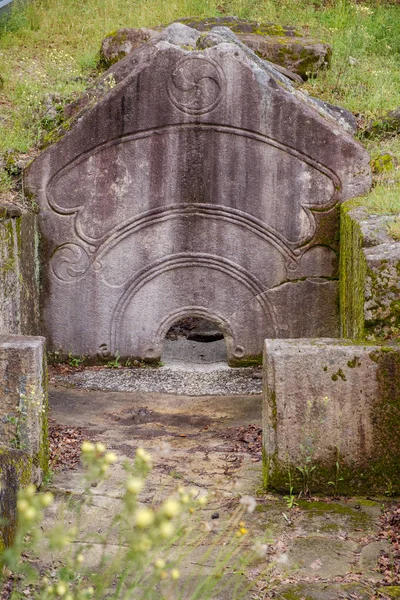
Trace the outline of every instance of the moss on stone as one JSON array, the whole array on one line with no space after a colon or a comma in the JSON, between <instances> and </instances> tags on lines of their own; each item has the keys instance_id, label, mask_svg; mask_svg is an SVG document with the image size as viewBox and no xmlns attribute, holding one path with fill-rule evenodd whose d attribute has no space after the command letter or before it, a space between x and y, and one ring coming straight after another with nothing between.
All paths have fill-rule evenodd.
<instances>
[{"instance_id":1,"label":"moss on stone","mask_svg":"<svg viewBox=\"0 0 400 600\"><path fill-rule=\"evenodd\" d=\"M49 472L49 438L48 415L48 388L47 390L48 376L46 355L44 353L43 360L43 388L44 394L42 410L41 433L41 437L39 450L33 458L33 464L41 470L42 477L45 477Z\"/></svg>"},{"instance_id":2,"label":"moss on stone","mask_svg":"<svg viewBox=\"0 0 400 600\"><path fill-rule=\"evenodd\" d=\"M242 358L238 358L234 357L229 360L229 366L232 367L241 368L262 365L262 354L258 355L249 355Z\"/></svg>"},{"instance_id":3,"label":"moss on stone","mask_svg":"<svg viewBox=\"0 0 400 600\"><path fill-rule=\"evenodd\" d=\"M2 519L0 526L0 552L13 543L15 536L17 524L17 497L19 488L29 484L32 477L32 459L26 452L16 449L0 448L0 512Z\"/></svg>"},{"instance_id":4,"label":"moss on stone","mask_svg":"<svg viewBox=\"0 0 400 600\"><path fill-rule=\"evenodd\" d=\"M387 586L385 587L384 588L384 596L391 599L392 600L400 599L400 586Z\"/></svg>"},{"instance_id":5,"label":"moss on stone","mask_svg":"<svg viewBox=\"0 0 400 600\"><path fill-rule=\"evenodd\" d=\"M268 22L262 23L238 18L234 16L227 16L225 17L212 17L206 20L202 17L191 17L180 19L177 21L200 31L210 31L213 27L220 26L226 26L236 34L255 34L263 36L283 36L291 38L301 37L303 35L301 31L289 26L284 26L279 24Z\"/></svg>"},{"instance_id":6,"label":"moss on stone","mask_svg":"<svg viewBox=\"0 0 400 600\"><path fill-rule=\"evenodd\" d=\"M350 368L355 368L361 366L361 363L358 356L355 356L351 361L350 359L347 363L347 366Z\"/></svg>"},{"instance_id":7,"label":"moss on stone","mask_svg":"<svg viewBox=\"0 0 400 600\"><path fill-rule=\"evenodd\" d=\"M375 159L371 160L371 168L374 173L380 173L389 172L395 169L395 159L393 155L389 153L378 155Z\"/></svg>"},{"instance_id":8,"label":"moss on stone","mask_svg":"<svg viewBox=\"0 0 400 600\"><path fill-rule=\"evenodd\" d=\"M356 220L351 217L351 210L361 205L360 199L344 202L341 208L340 235L340 305L341 333L342 337L354 340L361 340L364 336L364 294L366 271L366 262L363 250L363 240L360 227Z\"/></svg>"},{"instance_id":9,"label":"moss on stone","mask_svg":"<svg viewBox=\"0 0 400 600\"><path fill-rule=\"evenodd\" d=\"M319 461L312 461L307 467L315 467L308 479L307 486L312 494L321 494L325 496L339 495L343 496L366 495L373 493L383 496L389 488L394 496L400 493L400 462L398 458L400 454L400 441L397 433L400 429L400 422L398 414L400 410L400 402L397 402L397 408L387 411L382 407L386 414L377 414L378 421L374 427L375 449L371 457L366 457L363 463L339 463L339 471L337 471L337 456L335 452L323 462ZM304 493L304 480L300 469L304 468L304 464L278 460L276 454L268 456L264 451L263 456L263 480L265 489L269 489L282 493L289 493L289 471L291 476L292 494ZM339 478L336 491L330 482L334 482L338 474Z\"/></svg>"}]
</instances>

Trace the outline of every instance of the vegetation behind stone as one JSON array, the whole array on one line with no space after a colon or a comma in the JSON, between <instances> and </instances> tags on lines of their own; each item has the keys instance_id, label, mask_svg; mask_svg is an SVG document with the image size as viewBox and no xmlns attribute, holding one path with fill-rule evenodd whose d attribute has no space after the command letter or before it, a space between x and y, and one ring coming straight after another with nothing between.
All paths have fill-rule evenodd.
<instances>
[{"instance_id":1,"label":"vegetation behind stone","mask_svg":"<svg viewBox=\"0 0 400 600\"><path fill-rule=\"evenodd\" d=\"M398 69L400 50L400 4L380 0L358 3L347 0L293 0L241 1L179 0L173 4L150 0L133 4L127 0L105 3L98 0L60 3L55 0L37 0L28 4L15 0L12 15L0 24L0 192L4 199L17 199L21 169L34 156L44 137L63 122L63 107L82 93L99 74L99 52L101 40L107 35L123 27L155 27L182 18L215 18L233 15L260 23L276 23L278 27L294 27L297 34L319 38L333 47L332 68L305 83L302 90L334 104L339 104L355 113L360 127L360 135L374 159L381 154L391 153L397 161L400 157L400 141L397 129L389 126L393 121L392 114L400 105L400 73ZM400 174L398 166L376 174L378 189L398 189Z\"/></svg>"}]
</instances>

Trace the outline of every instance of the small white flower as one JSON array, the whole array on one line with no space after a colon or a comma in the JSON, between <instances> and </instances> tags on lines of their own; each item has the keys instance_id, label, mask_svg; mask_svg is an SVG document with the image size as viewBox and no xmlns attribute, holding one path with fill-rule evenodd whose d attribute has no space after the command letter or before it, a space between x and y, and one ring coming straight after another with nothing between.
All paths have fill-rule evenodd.
<instances>
[{"instance_id":1,"label":"small white flower","mask_svg":"<svg viewBox=\"0 0 400 600\"><path fill-rule=\"evenodd\" d=\"M256 507L256 500L251 496L243 496L240 500L240 504L244 507L247 513L253 513Z\"/></svg>"},{"instance_id":2,"label":"small white flower","mask_svg":"<svg viewBox=\"0 0 400 600\"><path fill-rule=\"evenodd\" d=\"M276 556L275 561L278 564L287 564L288 562L288 556L286 553L282 553L282 554Z\"/></svg>"},{"instance_id":3,"label":"small white flower","mask_svg":"<svg viewBox=\"0 0 400 600\"><path fill-rule=\"evenodd\" d=\"M268 545L266 544L262 544L262 543L258 541L252 546L252 550L257 556L261 558L265 557L268 551Z\"/></svg>"}]
</instances>

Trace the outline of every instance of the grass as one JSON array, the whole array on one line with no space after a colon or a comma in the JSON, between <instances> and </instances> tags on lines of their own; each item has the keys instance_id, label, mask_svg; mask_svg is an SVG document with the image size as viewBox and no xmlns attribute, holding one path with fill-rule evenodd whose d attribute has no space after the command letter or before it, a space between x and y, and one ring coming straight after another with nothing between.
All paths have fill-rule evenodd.
<instances>
[{"instance_id":1,"label":"grass","mask_svg":"<svg viewBox=\"0 0 400 600\"><path fill-rule=\"evenodd\" d=\"M9 148L33 157L45 134L57 123L57 111L61 114L63 106L83 91L98 73L99 50L102 39L110 32L122 27L150 27L188 16L204 17L230 15L262 21L273 21L297 26L306 34L322 39L333 46L332 68L302 86L309 93L335 104L342 105L357 114L362 125L378 119L400 105L400 3L381 0L360 3L344 0L177 0L170 2L155 0L33 0L24 6L23 0L14 0L15 7L9 19L0 25L0 158ZM373 156L390 151L400 163L400 136L390 136L384 132L362 141ZM393 172L375 178L375 199L384 206L386 194L392 199L400 192L400 174L398 166ZM0 194L10 192L14 180L0 167Z\"/></svg>"}]
</instances>

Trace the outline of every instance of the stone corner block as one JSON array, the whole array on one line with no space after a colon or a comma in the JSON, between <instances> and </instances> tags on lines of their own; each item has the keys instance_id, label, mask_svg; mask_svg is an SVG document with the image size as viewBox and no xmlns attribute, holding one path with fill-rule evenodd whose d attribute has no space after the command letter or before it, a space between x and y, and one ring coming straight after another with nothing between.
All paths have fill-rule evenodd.
<instances>
[{"instance_id":1,"label":"stone corner block","mask_svg":"<svg viewBox=\"0 0 400 600\"><path fill-rule=\"evenodd\" d=\"M20 487L28 485L32 479L32 459L27 453L21 450L15 449L0 448L0 513L1 517L0 528L0 553L7 547L13 543L17 525L17 503L18 491Z\"/></svg>"},{"instance_id":2,"label":"stone corner block","mask_svg":"<svg viewBox=\"0 0 400 600\"><path fill-rule=\"evenodd\" d=\"M32 482L40 483L44 472L47 472L48 452L47 427L47 380L45 350L45 339L41 337L34 337L11 335L0 335L0 436L2 449L15 449L23 451L30 457L32 464Z\"/></svg>"},{"instance_id":3,"label":"stone corner block","mask_svg":"<svg viewBox=\"0 0 400 600\"><path fill-rule=\"evenodd\" d=\"M400 429L400 347L359 344L346 340L320 338L316 339L266 340L264 350L263 447L265 485L274 489L287 490L291 483L295 491L346 494L369 492L384 493L389 487L393 493L400 480L400 441L398 433Z\"/></svg>"}]
</instances>

